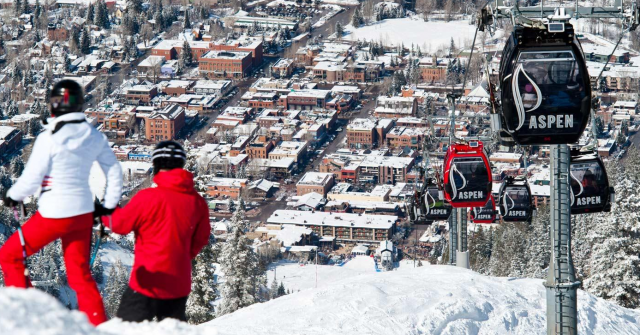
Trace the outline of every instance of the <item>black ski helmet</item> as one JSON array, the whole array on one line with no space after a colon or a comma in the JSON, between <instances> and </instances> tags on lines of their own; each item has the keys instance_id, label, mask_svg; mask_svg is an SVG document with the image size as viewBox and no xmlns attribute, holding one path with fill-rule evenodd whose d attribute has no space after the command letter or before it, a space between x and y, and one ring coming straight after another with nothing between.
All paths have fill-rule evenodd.
<instances>
[{"instance_id":1,"label":"black ski helmet","mask_svg":"<svg viewBox=\"0 0 640 335\"><path fill-rule=\"evenodd\" d=\"M154 172L156 175L160 170L165 169L169 170L179 168L183 168L186 162L186 154L182 146L178 143L174 141L163 141L157 144L152 154L152 161Z\"/></svg>"},{"instance_id":2,"label":"black ski helmet","mask_svg":"<svg viewBox=\"0 0 640 335\"><path fill-rule=\"evenodd\" d=\"M54 85L50 93L50 111L53 116L59 116L70 113L82 112L84 101L84 95L82 87L75 81L66 79L58 82Z\"/></svg>"}]
</instances>

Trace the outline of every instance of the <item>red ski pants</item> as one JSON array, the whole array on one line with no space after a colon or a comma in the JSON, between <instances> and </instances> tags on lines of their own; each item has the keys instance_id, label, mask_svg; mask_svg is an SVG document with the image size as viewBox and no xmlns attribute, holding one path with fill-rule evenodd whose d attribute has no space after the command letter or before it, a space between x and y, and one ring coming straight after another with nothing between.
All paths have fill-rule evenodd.
<instances>
[{"instance_id":1,"label":"red ski pants","mask_svg":"<svg viewBox=\"0 0 640 335\"><path fill-rule=\"evenodd\" d=\"M37 212L22 226L26 247L27 255L31 255L37 252L45 246L59 238L62 240L62 245L67 274L67 279L71 288L76 292L79 310L85 313L92 324L98 325L106 320L103 302L95 281L90 273L89 260L90 255L92 226L93 222L91 213L68 218L56 219L44 218ZM24 269L22 251L19 235L16 231L6 242L0 250L0 265L4 274L6 286L25 287Z\"/></svg>"}]
</instances>

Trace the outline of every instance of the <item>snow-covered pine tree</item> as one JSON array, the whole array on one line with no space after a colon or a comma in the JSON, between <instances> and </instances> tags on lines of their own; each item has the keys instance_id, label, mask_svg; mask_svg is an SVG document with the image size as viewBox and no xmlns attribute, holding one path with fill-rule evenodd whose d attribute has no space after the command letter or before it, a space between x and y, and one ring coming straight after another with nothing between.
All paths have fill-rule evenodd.
<instances>
[{"instance_id":1,"label":"snow-covered pine tree","mask_svg":"<svg viewBox=\"0 0 640 335\"><path fill-rule=\"evenodd\" d=\"M22 173L24 169L25 165L21 155L16 155L11 161L10 168L12 177L14 178L18 178Z\"/></svg>"},{"instance_id":2,"label":"snow-covered pine tree","mask_svg":"<svg viewBox=\"0 0 640 335\"><path fill-rule=\"evenodd\" d=\"M183 24L184 29L189 29L191 28L191 24L189 15L189 11L187 10L186 9L184 17Z\"/></svg>"},{"instance_id":3,"label":"snow-covered pine tree","mask_svg":"<svg viewBox=\"0 0 640 335\"><path fill-rule=\"evenodd\" d=\"M492 228L485 229L480 225L477 230L469 235L468 245L470 262L471 268L475 271L482 274L488 274L489 270L489 262L491 258L492 240Z\"/></svg>"},{"instance_id":4,"label":"snow-covered pine tree","mask_svg":"<svg viewBox=\"0 0 640 335\"><path fill-rule=\"evenodd\" d=\"M94 21L95 11L94 4L90 2L87 7L85 19L87 23L92 24Z\"/></svg>"},{"instance_id":5,"label":"snow-covered pine tree","mask_svg":"<svg viewBox=\"0 0 640 335\"><path fill-rule=\"evenodd\" d=\"M104 269L100 257L96 257L92 268L91 269L92 275L97 284L103 284L104 280Z\"/></svg>"},{"instance_id":6,"label":"snow-covered pine tree","mask_svg":"<svg viewBox=\"0 0 640 335\"><path fill-rule=\"evenodd\" d=\"M278 297L286 295L285 288L283 282L281 281L278 287L277 293L278 295Z\"/></svg>"},{"instance_id":7,"label":"snow-covered pine tree","mask_svg":"<svg viewBox=\"0 0 640 335\"><path fill-rule=\"evenodd\" d=\"M252 242L245 234L247 223L244 218L245 216L242 199L241 198L231 219L230 227L232 231L228 239L224 245L220 257L221 270L225 275L226 280L222 286L221 293L222 301L218 308L217 315L219 316L227 314L257 302L258 292L258 286L260 274L258 258L252 247Z\"/></svg>"},{"instance_id":8,"label":"snow-covered pine tree","mask_svg":"<svg viewBox=\"0 0 640 335\"><path fill-rule=\"evenodd\" d=\"M200 324L212 320L215 316L215 312L213 302L217 297L217 284L215 283L212 252L211 244L208 244L198 255L194 261L192 272L192 291L189 296L187 303L186 311L188 322L192 324Z\"/></svg>"},{"instance_id":9,"label":"snow-covered pine tree","mask_svg":"<svg viewBox=\"0 0 640 335\"><path fill-rule=\"evenodd\" d=\"M274 278L273 282L271 283L270 290L270 298L273 299L277 298L278 296L278 289L279 285L277 281L278 280Z\"/></svg>"},{"instance_id":10,"label":"snow-covered pine tree","mask_svg":"<svg viewBox=\"0 0 640 335\"><path fill-rule=\"evenodd\" d=\"M6 241L6 236L5 238L4 234L0 233L0 247L3 246ZM3 273L4 272L0 271L0 287L4 287L4 280Z\"/></svg>"},{"instance_id":11,"label":"snow-covered pine tree","mask_svg":"<svg viewBox=\"0 0 640 335\"><path fill-rule=\"evenodd\" d=\"M636 149L631 149L621 169L610 169L615 184L616 196L617 201L612 205L611 213L602 213L594 214L593 228L590 235L592 250L589 262L589 274L583 284L585 289L596 296L613 301L624 307L631 308L640 308L640 232L639 228L640 212L640 196L637 192L640 182L640 175L639 171L640 155Z\"/></svg>"},{"instance_id":12,"label":"snow-covered pine tree","mask_svg":"<svg viewBox=\"0 0 640 335\"><path fill-rule=\"evenodd\" d=\"M129 273L120 260L119 258L114 265L110 268L106 284L104 288L103 294L105 309L108 316L112 318L116 315L122 296L128 284Z\"/></svg>"},{"instance_id":13,"label":"snow-covered pine tree","mask_svg":"<svg viewBox=\"0 0 640 335\"><path fill-rule=\"evenodd\" d=\"M337 22L335 25L335 29L336 37L341 40L344 34L344 28L340 22Z\"/></svg>"},{"instance_id":14,"label":"snow-covered pine tree","mask_svg":"<svg viewBox=\"0 0 640 335\"><path fill-rule=\"evenodd\" d=\"M522 242L527 240L526 224L515 222L508 222L500 224L496 229L491 256L489 263L489 275L502 277L506 276L523 277L525 274L526 265L525 252L525 244Z\"/></svg>"},{"instance_id":15,"label":"snow-covered pine tree","mask_svg":"<svg viewBox=\"0 0 640 335\"><path fill-rule=\"evenodd\" d=\"M190 65L193 61L193 57L191 49L189 44L186 40L183 44L183 46L180 57L183 62L186 66Z\"/></svg>"},{"instance_id":16,"label":"snow-covered pine tree","mask_svg":"<svg viewBox=\"0 0 640 335\"><path fill-rule=\"evenodd\" d=\"M87 28L83 28L80 37L80 50L83 54L87 55L91 53L91 43L90 34Z\"/></svg>"},{"instance_id":17,"label":"snow-covered pine tree","mask_svg":"<svg viewBox=\"0 0 640 335\"><path fill-rule=\"evenodd\" d=\"M549 207L545 206L538 208L536 217L533 218L527 240L528 240L525 258L527 261L525 276L531 278L538 278L542 279L546 277L546 271L549 265L550 257L550 237L549 233L550 227L550 216Z\"/></svg>"}]
</instances>

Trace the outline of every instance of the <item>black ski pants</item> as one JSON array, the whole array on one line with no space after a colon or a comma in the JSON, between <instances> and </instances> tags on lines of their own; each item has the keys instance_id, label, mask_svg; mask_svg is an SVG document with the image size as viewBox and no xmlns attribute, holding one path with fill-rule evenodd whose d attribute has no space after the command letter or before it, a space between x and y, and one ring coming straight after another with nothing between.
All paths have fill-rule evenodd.
<instances>
[{"instance_id":1,"label":"black ski pants","mask_svg":"<svg viewBox=\"0 0 640 335\"><path fill-rule=\"evenodd\" d=\"M155 316L159 322L166 318L173 318L182 321L186 321L186 315L185 313L188 296L186 297L174 299L157 299L148 297L127 287L121 300L117 313L117 317L128 322L134 322L151 321Z\"/></svg>"}]
</instances>

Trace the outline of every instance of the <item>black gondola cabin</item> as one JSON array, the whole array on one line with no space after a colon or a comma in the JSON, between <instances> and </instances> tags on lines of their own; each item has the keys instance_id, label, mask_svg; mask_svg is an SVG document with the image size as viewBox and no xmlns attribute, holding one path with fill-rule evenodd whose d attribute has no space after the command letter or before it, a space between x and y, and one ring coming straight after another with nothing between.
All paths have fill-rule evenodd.
<instances>
[{"instance_id":1,"label":"black gondola cabin","mask_svg":"<svg viewBox=\"0 0 640 335\"><path fill-rule=\"evenodd\" d=\"M451 214L452 208L450 204L441 196L441 192L438 187L433 182L429 182L424 193L423 199L425 206L424 212L426 220L432 221L441 220L447 220Z\"/></svg>"},{"instance_id":2,"label":"black gondola cabin","mask_svg":"<svg viewBox=\"0 0 640 335\"><path fill-rule=\"evenodd\" d=\"M525 222L531 219L533 211L533 207L531 199L531 192L528 183L524 180L517 180L512 177L508 177L502 184L500 190L498 203L502 220L506 222Z\"/></svg>"},{"instance_id":3,"label":"black gondola cabin","mask_svg":"<svg viewBox=\"0 0 640 335\"><path fill-rule=\"evenodd\" d=\"M549 33L546 28L539 28L516 26L509 38L503 51L500 67L500 79L503 128L511 134L515 142L522 145L564 144L577 142L587 124L590 112L591 86L588 72L581 47L570 24L566 22L564 32Z\"/></svg>"},{"instance_id":4,"label":"black gondola cabin","mask_svg":"<svg viewBox=\"0 0 640 335\"><path fill-rule=\"evenodd\" d=\"M489 200L485 204L485 205L480 207L476 207L471 210L471 219L473 223L478 224L490 224L496 222L496 218L495 201L492 195Z\"/></svg>"},{"instance_id":5,"label":"black gondola cabin","mask_svg":"<svg viewBox=\"0 0 640 335\"><path fill-rule=\"evenodd\" d=\"M571 214L578 214L600 212L609 212L611 207L611 200L613 193L613 188L609 186L608 177L603 163L599 156L593 152L583 152L575 150L571 153L570 176L571 200Z\"/></svg>"}]
</instances>

